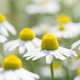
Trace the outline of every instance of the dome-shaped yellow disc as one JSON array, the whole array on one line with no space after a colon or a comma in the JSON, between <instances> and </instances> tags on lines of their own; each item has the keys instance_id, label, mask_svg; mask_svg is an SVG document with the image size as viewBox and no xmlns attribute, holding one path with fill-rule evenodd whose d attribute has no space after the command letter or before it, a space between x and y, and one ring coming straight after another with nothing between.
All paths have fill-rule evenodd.
<instances>
[{"instance_id":1,"label":"dome-shaped yellow disc","mask_svg":"<svg viewBox=\"0 0 80 80\"><path fill-rule=\"evenodd\" d=\"M11 55L7 57L6 57L3 62L3 68L7 70L10 69L20 69L22 67L22 63L20 59L16 56L15 55Z\"/></svg>"},{"instance_id":2,"label":"dome-shaped yellow disc","mask_svg":"<svg viewBox=\"0 0 80 80\"><path fill-rule=\"evenodd\" d=\"M55 36L51 34L48 34L44 36L43 37L41 45L41 49L44 50L55 50L59 48L59 45L57 40Z\"/></svg>"},{"instance_id":3,"label":"dome-shaped yellow disc","mask_svg":"<svg viewBox=\"0 0 80 80\"><path fill-rule=\"evenodd\" d=\"M35 35L31 29L27 28L23 29L20 33L19 36L21 40L31 40L36 37L35 36Z\"/></svg>"}]
</instances>

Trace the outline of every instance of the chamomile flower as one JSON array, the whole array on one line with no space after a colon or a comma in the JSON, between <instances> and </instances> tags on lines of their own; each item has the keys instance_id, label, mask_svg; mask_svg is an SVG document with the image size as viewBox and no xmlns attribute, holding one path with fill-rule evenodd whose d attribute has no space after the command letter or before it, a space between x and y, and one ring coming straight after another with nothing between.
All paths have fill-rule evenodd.
<instances>
[{"instance_id":1,"label":"chamomile flower","mask_svg":"<svg viewBox=\"0 0 80 80\"><path fill-rule=\"evenodd\" d=\"M15 49L15 48L19 47L19 53L23 54L27 48L28 51L32 51L35 50L38 46L39 48L41 44L41 40L37 38L36 37L32 30L28 28L23 29L20 33L19 36L20 39L15 40L7 42L4 46L5 50L9 49L7 50L11 51Z\"/></svg>"},{"instance_id":2,"label":"chamomile flower","mask_svg":"<svg viewBox=\"0 0 80 80\"><path fill-rule=\"evenodd\" d=\"M16 56L15 55L11 55L7 57L6 57L3 62L3 66L0 70L0 80L32 80L39 79L39 76L38 75L28 71L23 68L22 67L22 63L20 59Z\"/></svg>"},{"instance_id":3,"label":"chamomile flower","mask_svg":"<svg viewBox=\"0 0 80 80\"><path fill-rule=\"evenodd\" d=\"M41 0L37 1L37 2L33 4L29 4L26 8L26 12L29 14L35 14L40 13L41 14L46 13L53 14L59 12L60 8L60 5L58 3L51 0Z\"/></svg>"},{"instance_id":4,"label":"chamomile flower","mask_svg":"<svg viewBox=\"0 0 80 80\"><path fill-rule=\"evenodd\" d=\"M80 67L78 70L78 75L72 80L80 80Z\"/></svg>"},{"instance_id":5,"label":"chamomile flower","mask_svg":"<svg viewBox=\"0 0 80 80\"><path fill-rule=\"evenodd\" d=\"M31 52L30 51L25 54L25 53L23 57L27 57L26 59L28 60L28 59L31 59L32 58L32 60L35 60L40 58L45 57L46 59L47 64L51 64L53 59L53 56L55 56L57 59L64 60L66 59L66 57L70 57L71 55L77 56L77 54L75 53L75 51L68 49L59 46L59 44L56 37L53 35L52 34L47 34L47 35L43 36L42 43L41 43L41 48L40 48L34 51L34 52ZM67 56L65 57L65 56Z\"/></svg>"},{"instance_id":6,"label":"chamomile flower","mask_svg":"<svg viewBox=\"0 0 80 80\"><path fill-rule=\"evenodd\" d=\"M0 33L3 35L8 37L9 35L8 31L14 35L16 35L16 31L14 27L7 21L4 15L0 13Z\"/></svg>"},{"instance_id":7,"label":"chamomile flower","mask_svg":"<svg viewBox=\"0 0 80 80\"><path fill-rule=\"evenodd\" d=\"M5 43L7 40L7 38L2 35L0 35L0 43Z\"/></svg>"},{"instance_id":8,"label":"chamomile flower","mask_svg":"<svg viewBox=\"0 0 80 80\"><path fill-rule=\"evenodd\" d=\"M71 48L74 49L75 49L77 46L79 51L80 49L80 40L78 40L78 41L72 44Z\"/></svg>"},{"instance_id":9,"label":"chamomile flower","mask_svg":"<svg viewBox=\"0 0 80 80\"><path fill-rule=\"evenodd\" d=\"M61 77L65 76L64 71L62 68L62 66L58 63L57 63L53 65L54 71L54 77L57 78L63 78ZM48 66L46 67L44 67L40 69L40 72L42 76L47 77L51 77L50 73L51 73ZM46 73L47 73L47 74L46 75Z\"/></svg>"},{"instance_id":10,"label":"chamomile flower","mask_svg":"<svg viewBox=\"0 0 80 80\"><path fill-rule=\"evenodd\" d=\"M58 38L62 38L60 37L66 38L70 38L78 36L80 33L80 23L69 23L65 24L62 24L53 26L49 31L49 33L53 34ZM66 20L66 22L67 22L67 21ZM74 34L74 35L73 36L73 34Z\"/></svg>"}]
</instances>

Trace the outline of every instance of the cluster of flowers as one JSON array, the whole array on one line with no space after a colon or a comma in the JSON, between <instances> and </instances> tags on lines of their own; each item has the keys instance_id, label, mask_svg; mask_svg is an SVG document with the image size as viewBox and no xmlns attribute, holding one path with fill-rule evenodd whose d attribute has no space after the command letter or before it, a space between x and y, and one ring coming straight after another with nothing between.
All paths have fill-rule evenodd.
<instances>
[{"instance_id":1,"label":"cluster of flowers","mask_svg":"<svg viewBox=\"0 0 80 80\"><path fill-rule=\"evenodd\" d=\"M16 31L14 27L8 22L3 14L0 14L0 43L4 43L4 49L10 51L15 50L15 48L19 47L19 53L24 55L22 56L27 58L25 59L27 60L32 59L33 61L43 57L45 57L47 65L48 64L50 64L51 72L52 76L52 80L54 80L53 74L53 70L52 66L53 60L54 58L62 60L64 60L68 57L71 57L76 56L77 58L77 55L75 51L73 49L77 47L78 45L79 47L79 51L80 50L80 46L79 46L80 42L80 40L76 42L73 44L71 49L69 49L59 46L59 42L58 42L57 38L71 38L77 36L79 33L80 35L80 29L79 25L80 25L79 23L75 24L77 23L72 23L72 21L68 16L64 15L63 15L56 21L60 24L56 25L49 30L48 34L44 35L42 39L42 40L36 37L36 35L34 33L38 30L37 32L39 33L39 29L34 30L35 29L24 28L26 29L21 30L19 35L19 39L7 42L6 44L7 38L9 35L8 31L12 33L14 35L16 35ZM0 70L0 80L32 80L39 79L39 76L37 74L33 73L30 72L22 68L22 63L20 59L16 56L15 55L11 55L7 57L6 57L3 62L3 66ZM78 80L80 79L80 76L78 76L73 80ZM79 68L78 74L80 75L80 70ZM77 79L78 77L79 79ZM55 69L55 66L54 67Z\"/></svg>"}]
</instances>

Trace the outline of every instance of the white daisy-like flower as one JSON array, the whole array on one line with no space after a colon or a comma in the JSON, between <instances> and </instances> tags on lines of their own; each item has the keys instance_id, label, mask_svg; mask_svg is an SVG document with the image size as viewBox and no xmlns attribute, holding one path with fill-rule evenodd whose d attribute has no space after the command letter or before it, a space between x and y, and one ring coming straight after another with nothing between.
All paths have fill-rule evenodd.
<instances>
[{"instance_id":1,"label":"white daisy-like flower","mask_svg":"<svg viewBox=\"0 0 80 80\"><path fill-rule=\"evenodd\" d=\"M78 75L72 80L80 80L80 67L78 70Z\"/></svg>"},{"instance_id":2,"label":"white daisy-like flower","mask_svg":"<svg viewBox=\"0 0 80 80\"><path fill-rule=\"evenodd\" d=\"M61 78L65 76L64 71L65 70L63 70L61 65L57 63L58 64L54 64L53 66L54 72L54 77L57 78ZM40 69L40 72L42 76L47 77L51 77L50 72L51 74L49 67L44 67ZM47 74L46 75L46 73L47 73Z\"/></svg>"},{"instance_id":3,"label":"white daisy-like flower","mask_svg":"<svg viewBox=\"0 0 80 80\"><path fill-rule=\"evenodd\" d=\"M44 57L46 57L46 60L47 64L51 64L52 60L53 60L53 56L54 56L58 59L65 60L67 56L68 57L73 56L71 55L77 56L76 52L70 49L67 49L59 46L58 42L55 36L51 34L48 34L44 36L43 37L41 45L41 48L38 49L33 52L29 51L25 54L24 55L23 57L28 57L26 58L27 60L32 58L32 60L34 60ZM65 58L65 56L66 56L66 57Z\"/></svg>"},{"instance_id":4,"label":"white daisy-like flower","mask_svg":"<svg viewBox=\"0 0 80 80\"><path fill-rule=\"evenodd\" d=\"M0 35L0 43L5 43L7 40L7 38L2 35Z\"/></svg>"},{"instance_id":5,"label":"white daisy-like flower","mask_svg":"<svg viewBox=\"0 0 80 80\"><path fill-rule=\"evenodd\" d=\"M34 80L39 79L39 76L38 75L28 71L23 68L22 67L22 63L20 59L16 56L15 55L11 55L7 57L6 57L3 62L3 68L0 68L0 80Z\"/></svg>"},{"instance_id":6,"label":"white daisy-like flower","mask_svg":"<svg viewBox=\"0 0 80 80\"><path fill-rule=\"evenodd\" d=\"M66 38L70 38L78 36L80 33L80 23L72 23L70 18L68 16L62 15L64 16L61 16L58 20L59 25L57 25L53 26L49 32L49 33L53 34L58 38L62 38L60 37ZM74 34L74 35L73 36L73 34Z\"/></svg>"},{"instance_id":7,"label":"white daisy-like flower","mask_svg":"<svg viewBox=\"0 0 80 80\"><path fill-rule=\"evenodd\" d=\"M63 24L60 25L56 25L50 29L52 30L49 31L49 33L53 34L58 38L62 38L60 37L66 38L70 38L78 36L80 33L80 23L68 23L66 24L61 25ZM73 34L74 34L74 35L73 36Z\"/></svg>"},{"instance_id":8,"label":"white daisy-like flower","mask_svg":"<svg viewBox=\"0 0 80 80\"><path fill-rule=\"evenodd\" d=\"M40 47L41 43L41 40L35 37L35 35L31 29L27 28L24 29L20 32L19 37L20 39L15 40L7 42L4 46L5 50L9 49L7 50L10 51L11 51L18 47L19 47L19 53L22 54L24 53L27 48L28 51L32 51L39 47Z\"/></svg>"},{"instance_id":9,"label":"white daisy-like flower","mask_svg":"<svg viewBox=\"0 0 80 80\"><path fill-rule=\"evenodd\" d=\"M64 1L62 0L64 5L67 6L71 7L69 6L75 6L78 2L78 0L66 0Z\"/></svg>"},{"instance_id":10,"label":"white daisy-like flower","mask_svg":"<svg viewBox=\"0 0 80 80\"><path fill-rule=\"evenodd\" d=\"M37 1L37 2L33 4L29 4L26 8L26 12L29 14L35 14L39 13L43 14L46 13L53 14L59 12L60 8L60 5L58 3L51 0L41 0Z\"/></svg>"},{"instance_id":11,"label":"white daisy-like flower","mask_svg":"<svg viewBox=\"0 0 80 80\"><path fill-rule=\"evenodd\" d=\"M48 33L48 32L50 28L51 27L47 24L41 24L39 25L32 28L32 29L36 35L39 35Z\"/></svg>"},{"instance_id":12,"label":"white daisy-like flower","mask_svg":"<svg viewBox=\"0 0 80 80\"><path fill-rule=\"evenodd\" d=\"M7 21L4 15L0 13L0 33L3 35L8 37L9 35L8 31L14 35L16 35L16 31L14 27Z\"/></svg>"},{"instance_id":13,"label":"white daisy-like flower","mask_svg":"<svg viewBox=\"0 0 80 80\"><path fill-rule=\"evenodd\" d=\"M77 46L79 51L80 49L80 40L78 40L78 41L72 44L71 49L75 49Z\"/></svg>"}]
</instances>

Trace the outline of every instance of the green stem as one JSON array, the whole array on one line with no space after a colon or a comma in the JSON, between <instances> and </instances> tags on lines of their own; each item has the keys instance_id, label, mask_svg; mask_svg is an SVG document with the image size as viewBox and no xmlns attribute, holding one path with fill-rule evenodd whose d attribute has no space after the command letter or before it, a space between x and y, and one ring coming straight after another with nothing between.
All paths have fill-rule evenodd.
<instances>
[{"instance_id":1,"label":"green stem","mask_svg":"<svg viewBox=\"0 0 80 80\"><path fill-rule=\"evenodd\" d=\"M4 51L3 44L1 44L1 53L4 59L4 56L5 58Z\"/></svg>"},{"instance_id":2,"label":"green stem","mask_svg":"<svg viewBox=\"0 0 80 80\"><path fill-rule=\"evenodd\" d=\"M33 73L35 73L35 71L34 64L32 60L30 60L32 68Z\"/></svg>"},{"instance_id":3,"label":"green stem","mask_svg":"<svg viewBox=\"0 0 80 80\"><path fill-rule=\"evenodd\" d=\"M50 64L51 76L52 80L54 80L54 76L53 69L53 63Z\"/></svg>"}]
</instances>

